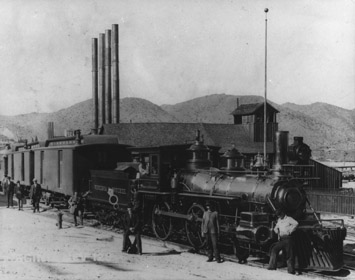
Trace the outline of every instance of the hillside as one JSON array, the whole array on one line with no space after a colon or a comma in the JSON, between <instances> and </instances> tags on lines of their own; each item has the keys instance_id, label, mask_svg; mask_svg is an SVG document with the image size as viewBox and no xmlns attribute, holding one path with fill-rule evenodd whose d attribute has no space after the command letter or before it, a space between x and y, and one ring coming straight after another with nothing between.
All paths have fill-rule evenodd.
<instances>
[{"instance_id":1,"label":"hillside","mask_svg":"<svg viewBox=\"0 0 355 280\"><path fill-rule=\"evenodd\" d=\"M92 101L90 99L76 104L68 108L52 113L40 114L36 113L7 117L9 116L0 116L0 140L15 139L26 139L30 140L36 137L41 140L47 139L47 126L48 122L54 122L55 136L64 135L64 131L70 129L81 129L82 133L86 134L90 132L93 126L92 109ZM138 98L123 98L120 105L121 115L121 122L177 122L179 121L170 115L158 106L146 100Z\"/></svg>"},{"instance_id":2,"label":"hillside","mask_svg":"<svg viewBox=\"0 0 355 280\"><path fill-rule=\"evenodd\" d=\"M324 103L317 102L310 105L298 105L290 103L286 103L281 106L306 115L318 120L320 120L334 128L337 128L338 130L342 130L344 134L348 136L348 140L354 139L355 127L355 110L347 110L340 107L335 106ZM323 117L326 116L326 119Z\"/></svg>"},{"instance_id":3,"label":"hillside","mask_svg":"<svg viewBox=\"0 0 355 280\"><path fill-rule=\"evenodd\" d=\"M354 161L355 157L355 151L355 110L348 110L323 103L317 103L309 105L299 105L288 103L281 105L268 101L281 112L278 115L279 129L290 131L290 143L294 136L303 136L305 142L311 146L314 156L323 159L327 158L339 160L345 159ZM125 123L132 122L194 122L217 123L233 123L233 118L230 113L237 107L238 98L240 104L263 102L262 96L238 96L222 94L213 94L173 105L164 105L160 107L146 100L138 98L122 98L120 106L120 121ZM92 127L92 100L86 100L70 107L53 113L41 114L35 113L10 117L6 116L0 116L0 136L2 140L26 138L30 140L37 137L41 140L45 139L47 134L47 122L54 122L55 135L64 135L64 129L81 129L84 134L89 133Z\"/></svg>"},{"instance_id":4,"label":"hillside","mask_svg":"<svg viewBox=\"0 0 355 280\"><path fill-rule=\"evenodd\" d=\"M167 112L172 115L181 122L188 123L202 122L209 123L233 123L233 117L231 113L237 106L237 99L239 99L239 105L244 104L262 102L264 99L260 96L235 96L223 94L214 94L207 96L197 98L184 102L173 105L162 105L161 107Z\"/></svg>"}]
</instances>

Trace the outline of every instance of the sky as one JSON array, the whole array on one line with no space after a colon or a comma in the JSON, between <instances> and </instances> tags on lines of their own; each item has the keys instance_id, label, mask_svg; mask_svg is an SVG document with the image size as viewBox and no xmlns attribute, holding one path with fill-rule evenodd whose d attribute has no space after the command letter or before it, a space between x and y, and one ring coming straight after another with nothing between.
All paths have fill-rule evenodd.
<instances>
[{"instance_id":1,"label":"sky","mask_svg":"<svg viewBox=\"0 0 355 280\"><path fill-rule=\"evenodd\" d=\"M355 0L150 0L0 0L0 115L15 115L36 112L53 112L91 98L92 92L91 38L97 38L114 24L119 24L120 88L121 98L130 97L144 98L158 105L178 103L210 94L247 95L264 95L265 81L265 8L269 9L267 17L267 98L279 104L290 102L303 105L318 102L323 102L348 109L355 109Z\"/></svg>"}]
</instances>

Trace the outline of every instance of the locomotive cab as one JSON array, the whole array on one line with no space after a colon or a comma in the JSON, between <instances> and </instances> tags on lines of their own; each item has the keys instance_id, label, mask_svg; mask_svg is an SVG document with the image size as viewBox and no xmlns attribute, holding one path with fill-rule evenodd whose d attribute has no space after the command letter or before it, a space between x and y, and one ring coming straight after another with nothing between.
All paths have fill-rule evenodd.
<instances>
[{"instance_id":1,"label":"locomotive cab","mask_svg":"<svg viewBox=\"0 0 355 280\"><path fill-rule=\"evenodd\" d=\"M191 146L191 144L170 145L166 146L142 147L133 147L129 148L134 158L136 158L140 163L141 167L137 176L139 191L169 191L171 187L171 183L170 182L175 172L186 169L197 169L204 168L208 169L212 165L217 165L217 159L216 155L219 147L204 147L203 149L196 143ZM191 160L191 151L193 155ZM213 154L210 156L207 154Z\"/></svg>"}]
</instances>

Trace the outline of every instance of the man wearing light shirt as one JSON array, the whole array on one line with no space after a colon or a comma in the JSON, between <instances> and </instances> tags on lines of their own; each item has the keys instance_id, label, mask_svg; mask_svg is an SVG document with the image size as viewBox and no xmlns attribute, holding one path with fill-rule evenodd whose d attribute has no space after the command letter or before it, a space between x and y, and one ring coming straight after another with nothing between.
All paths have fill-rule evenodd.
<instances>
[{"instance_id":1,"label":"man wearing light shirt","mask_svg":"<svg viewBox=\"0 0 355 280\"><path fill-rule=\"evenodd\" d=\"M272 247L268 269L271 270L275 270L277 266L277 256L282 249L286 254L287 259L288 273L295 274L295 267L294 269L295 264L293 248L294 246L294 240L293 233L296 229L299 223L291 217L286 215L283 210L277 210L278 220L275 226L274 230L278 235L279 241Z\"/></svg>"}]
</instances>

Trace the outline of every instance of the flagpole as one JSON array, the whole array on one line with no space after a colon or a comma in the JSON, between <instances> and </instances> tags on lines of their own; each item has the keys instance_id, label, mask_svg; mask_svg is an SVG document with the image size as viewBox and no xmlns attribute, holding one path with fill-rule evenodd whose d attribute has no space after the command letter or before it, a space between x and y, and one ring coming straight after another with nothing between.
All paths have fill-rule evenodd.
<instances>
[{"instance_id":1,"label":"flagpole","mask_svg":"<svg viewBox=\"0 0 355 280\"><path fill-rule=\"evenodd\" d=\"M266 150L267 132L267 112L266 114L267 108L267 18L268 8L266 8L264 9L265 15L265 73L264 98L264 167L266 167Z\"/></svg>"}]
</instances>

